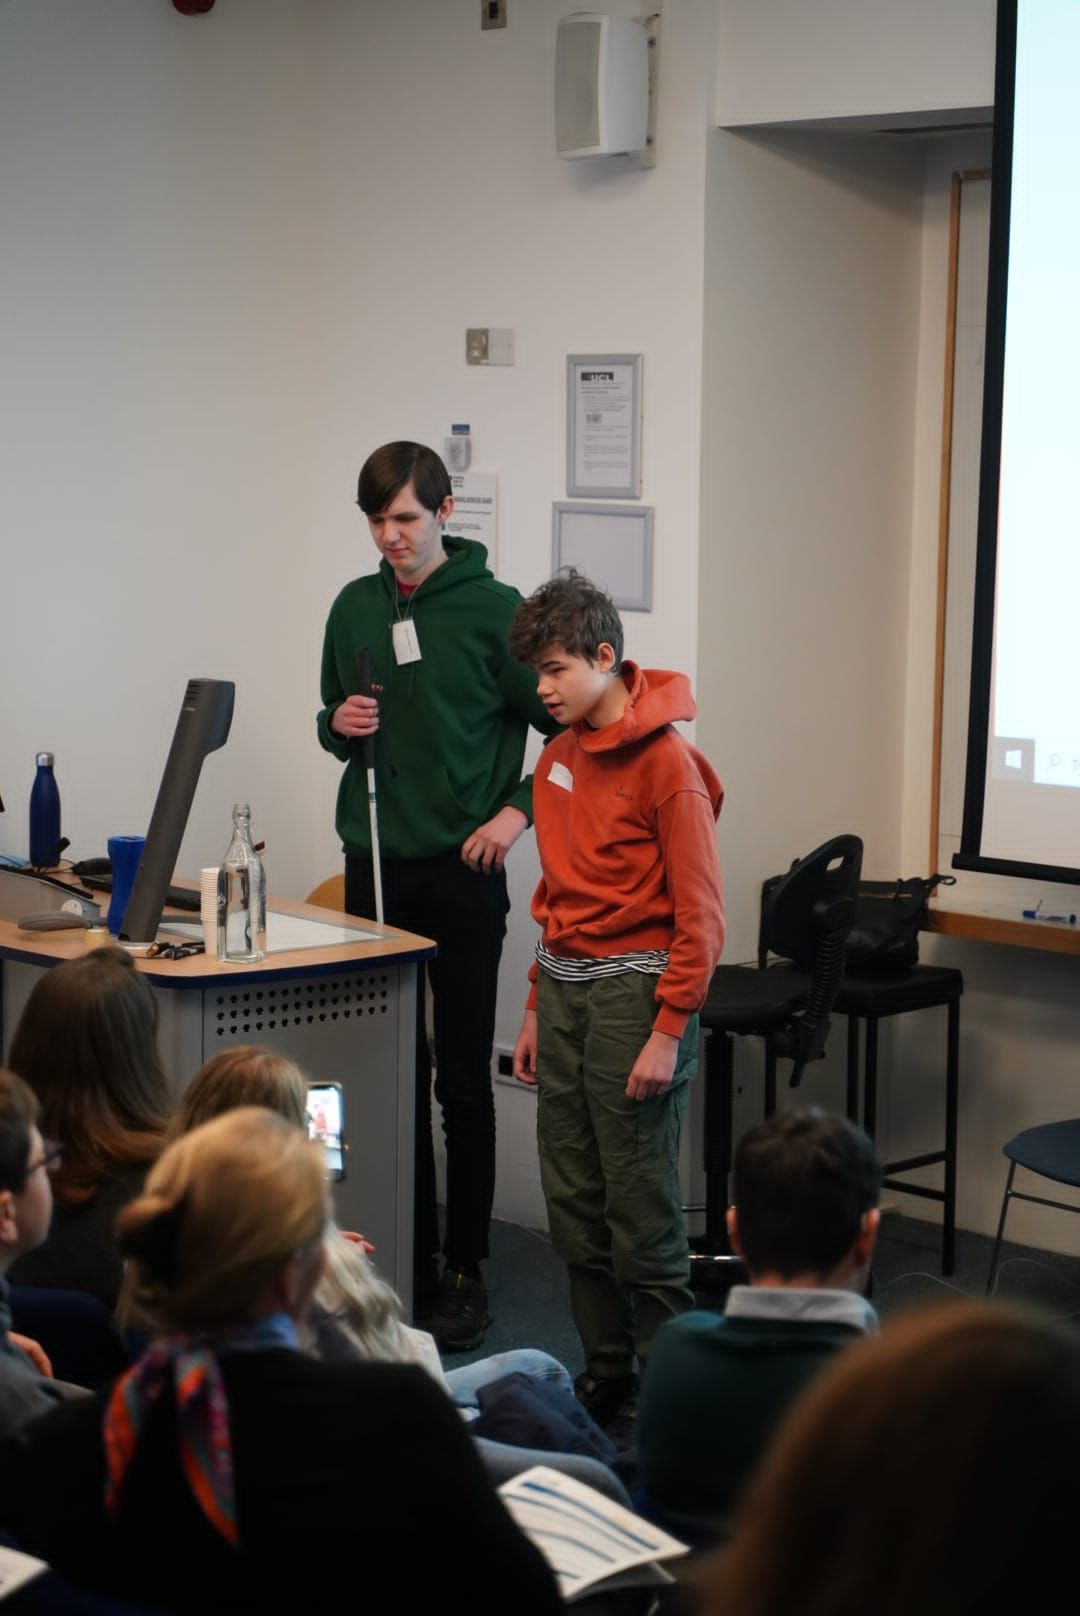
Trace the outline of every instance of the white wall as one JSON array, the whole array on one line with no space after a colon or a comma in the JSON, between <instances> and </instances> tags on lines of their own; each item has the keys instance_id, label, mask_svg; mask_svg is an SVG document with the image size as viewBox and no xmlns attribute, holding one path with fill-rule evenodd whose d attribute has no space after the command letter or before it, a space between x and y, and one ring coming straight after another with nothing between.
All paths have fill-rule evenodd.
<instances>
[{"instance_id":1,"label":"white wall","mask_svg":"<svg viewBox=\"0 0 1080 1616\"><path fill-rule=\"evenodd\" d=\"M1075 960L992 944L937 938L924 941L923 958L962 969L966 980L961 1012L961 1097L958 1217L962 1226L993 1232L1007 1169L1000 1146L1020 1128L1076 1114L1080 1015ZM931 786L931 738L940 458L948 252L949 185L952 172L989 166L989 138L950 139L927 150L924 180L922 276L911 547L912 585L909 614L907 704L904 757L903 871L923 870L926 866ZM940 1076L944 1042L943 1012L932 1029L916 1016L896 1026L891 1043L891 1081L883 1120L896 1154L927 1147L926 1118L940 1115ZM1010 1236L1054 1249L1076 1252L1076 1231L1070 1219L1045 1208L1016 1204L1010 1214ZM1031 884L998 877L979 877L976 897L1020 906L1030 900Z\"/></svg>"},{"instance_id":2,"label":"white wall","mask_svg":"<svg viewBox=\"0 0 1080 1616\"><path fill-rule=\"evenodd\" d=\"M307 62L297 4L227 5L208 19L183 19L169 6L117 0L90 7L67 0L10 0L0 11L0 203L6 244L0 259L0 527L3 533L2 644L5 719L0 736L0 786L8 805L2 845L26 853L26 805L37 748L53 749L73 856L103 854L106 835L145 829L187 679L196 674L237 680L237 712L229 747L208 761L180 866L189 872L222 856L234 797L250 797L277 887L302 890L310 808L312 674L321 632L295 594L303 574L313 429L313 356L323 316L309 286L316 223L307 178L312 163Z\"/></svg>"},{"instance_id":3,"label":"white wall","mask_svg":"<svg viewBox=\"0 0 1080 1616\"><path fill-rule=\"evenodd\" d=\"M702 480L703 528L699 638L700 742L717 762L729 793L719 829L729 916L728 962L754 958L762 881L831 835L852 831L864 837L866 874L894 874L901 844L904 695L921 238L920 151L885 137L716 132L709 146ZM736 1044L736 1126L740 1129L762 1115L762 1048L754 1039ZM826 1061L809 1071L801 1095L808 1101L843 1109L843 1040L838 1023Z\"/></svg>"},{"instance_id":4,"label":"white wall","mask_svg":"<svg viewBox=\"0 0 1080 1616\"><path fill-rule=\"evenodd\" d=\"M335 0L225 0L203 19L137 0L7 0L0 10L0 208L8 225L0 294L17 316L0 335L0 512L4 541L0 786L9 808L0 846L26 852L25 810L35 749L53 748L75 855L99 853L108 834L145 825L186 679L196 673L237 679L237 718L228 748L208 761L180 863L187 870L221 857L234 795L250 796L274 891L299 896L340 862L331 822L338 767L314 742L319 648L327 606L340 585L375 560L354 504L356 470L371 447L400 435L440 442L452 419L472 422L475 461L500 473L500 575L527 590L549 574L551 501L564 496L564 365L567 352L618 350L644 353L644 500L656 507L655 611L629 619L629 654L654 665L695 665L705 138L713 53L711 0L676 0L663 17L657 168L645 171L630 158L569 164L553 155L554 28L564 0L514 6L507 31L481 33L476 0L406 0L384 8ZM531 1095L500 1089L500 1209L538 1220ZM515 922L507 951L498 1038L515 1037L532 934L526 906L536 870L530 843L514 853ZM513 326L518 346L513 369L466 369L463 331L471 324Z\"/></svg>"},{"instance_id":5,"label":"white wall","mask_svg":"<svg viewBox=\"0 0 1080 1616\"><path fill-rule=\"evenodd\" d=\"M725 127L854 118L895 123L967 120L992 107L996 0L718 0L716 122Z\"/></svg>"},{"instance_id":6,"label":"white wall","mask_svg":"<svg viewBox=\"0 0 1080 1616\"><path fill-rule=\"evenodd\" d=\"M850 829L865 837L867 869L890 869L899 854L907 591L920 237L915 153L863 137L716 134L710 140L702 486L703 530L699 635L700 741L717 761L729 793L720 828L728 894L731 960L745 959L755 951L760 881L829 836Z\"/></svg>"}]
</instances>

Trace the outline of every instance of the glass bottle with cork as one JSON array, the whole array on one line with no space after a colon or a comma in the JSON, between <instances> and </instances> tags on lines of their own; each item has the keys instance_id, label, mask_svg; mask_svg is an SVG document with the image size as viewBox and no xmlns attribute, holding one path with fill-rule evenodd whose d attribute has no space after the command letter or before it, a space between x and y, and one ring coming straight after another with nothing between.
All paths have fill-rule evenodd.
<instances>
[{"instance_id":1,"label":"glass bottle with cork","mask_svg":"<svg viewBox=\"0 0 1080 1616\"><path fill-rule=\"evenodd\" d=\"M218 874L217 899L217 954L220 961L251 963L262 959L266 952L266 883L264 867L251 838L250 806L239 802L233 809L233 835Z\"/></svg>"}]
</instances>

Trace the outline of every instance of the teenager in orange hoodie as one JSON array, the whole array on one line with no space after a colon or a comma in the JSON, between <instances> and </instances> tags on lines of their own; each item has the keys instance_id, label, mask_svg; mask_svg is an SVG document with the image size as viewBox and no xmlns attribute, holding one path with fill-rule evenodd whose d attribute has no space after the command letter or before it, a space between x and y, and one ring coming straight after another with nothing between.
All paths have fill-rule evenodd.
<instances>
[{"instance_id":1,"label":"teenager in orange hoodie","mask_svg":"<svg viewBox=\"0 0 1080 1616\"><path fill-rule=\"evenodd\" d=\"M553 1242L568 1267L573 1311L587 1361L577 1394L601 1423L624 1422L636 1395L635 1357L641 1367L660 1324L693 1306L677 1168L680 1129L697 1057L697 1016L722 947L724 922L715 826L723 790L710 763L671 726L696 712L688 681L682 674L641 669L622 658L623 630L611 598L573 570L546 583L518 607L509 638L512 657L537 668L540 698L566 730L547 745L534 775L533 810L542 871L531 909L543 929L530 977L532 986L513 1061L516 1076L538 1087L538 1136L541 1172Z\"/></svg>"}]
</instances>

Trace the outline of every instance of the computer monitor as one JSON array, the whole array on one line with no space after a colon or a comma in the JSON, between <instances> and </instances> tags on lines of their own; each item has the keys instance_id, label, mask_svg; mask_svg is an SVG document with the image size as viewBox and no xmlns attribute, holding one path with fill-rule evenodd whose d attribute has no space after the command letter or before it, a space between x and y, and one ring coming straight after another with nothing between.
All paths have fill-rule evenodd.
<instances>
[{"instance_id":1,"label":"computer monitor","mask_svg":"<svg viewBox=\"0 0 1080 1616\"><path fill-rule=\"evenodd\" d=\"M167 889L172 877L205 756L224 745L228 737L234 708L235 686L232 681L197 678L188 681L146 838L146 844L119 935L122 940L145 945L153 942L164 906Z\"/></svg>"}]
</instances>

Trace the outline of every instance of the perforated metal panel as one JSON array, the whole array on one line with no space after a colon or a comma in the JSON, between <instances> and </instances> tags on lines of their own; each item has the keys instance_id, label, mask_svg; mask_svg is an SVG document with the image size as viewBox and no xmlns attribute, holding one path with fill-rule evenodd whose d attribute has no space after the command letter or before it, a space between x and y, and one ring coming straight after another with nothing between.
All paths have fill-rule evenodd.
<instances>
[{"instance_id":1,"label":"perforated metal panel","mask_svg":"<svg viewBox=\"0 0 1080 1616\"><path fill-rule=\"evenodd\" d=\"M206 992L207 1057L214 1053L214 1044L227 1047L228 1041L247 1042L267 1040L266 1035L282 1033L286 1030L349 1023L387 1015L392 1008L394 981L389 972L373 972L288 982L275 986L212 990Z\"/></svg>"},{"instance_id":2,"label":"perforated metal panel","mask_svg":"<svg viewBox=\"0 0 1080 1616\"><path fill-rule=\"evenodd\" d=\"M395 1285L408 1307L411 1299L412 1262L415 1077L416 964L375 964L369 969L291 979L266 985L154 985L159 1009L159 1043L167 1076L175 1094L207 1058L238 1043L262 1043L292 1058L310 1079L341 1083L344 1092L347 1177L334 1187L335 1212L340 1226L361 1231L375 1242L380 1271ZM8 1039L27 995L45 967L4 960L0 1022Z\"/></svg>"}]
</instances>

